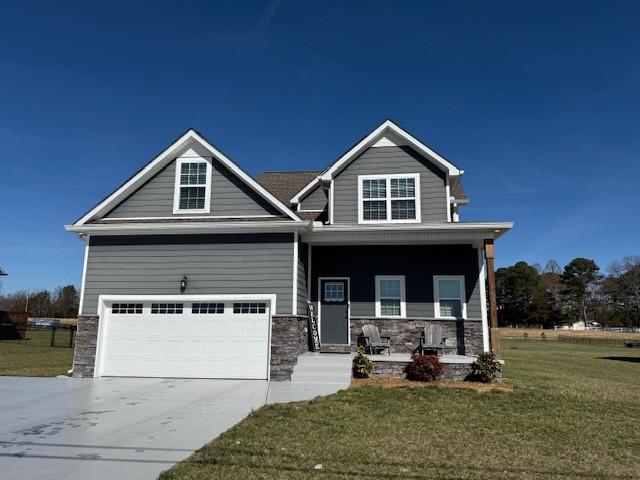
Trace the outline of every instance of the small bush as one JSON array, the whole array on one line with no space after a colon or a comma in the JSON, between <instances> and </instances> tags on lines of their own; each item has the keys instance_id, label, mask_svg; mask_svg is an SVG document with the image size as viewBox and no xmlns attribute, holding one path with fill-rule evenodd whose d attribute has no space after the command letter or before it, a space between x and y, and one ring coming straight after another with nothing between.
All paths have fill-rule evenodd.
<instances>
[{"instance_id":1,"label":"small bush","mask_svg":"<svg viewBox=\"0 0 640 480\"><path fill-rule=\"evenodd\" d=\"M353 376L356 378L368 378L374 369L374 364L368 357L364 355L364 347L360 346L357 349L357 353L355 357L354 357L352 369L353 371Z\"/></svg>"},{"instance_id":2,"label":"small bush","mask_svg":"<svg viewBox=\"0 0 640 480\"><path fill-rule=\"evenodd\" d=\"M528 333L526 332L524 332L523 336L526 340L528 337Z\"/></svg>"},{"instance_id":3,"label":"small bush","mask_svg":"<svg viewBox=\"0 0 640 480\"><path fill-rule=\"evenodd\" d=\"M496 358L493 352L489 352L485 353L481 353L471 367L471 372L466 379L470 381L485 383L492 383L496 381L498 373L501 372L501 364Z\"/></svg>"},{"instance_id":4,"label":"small bush","mask_svg":"<svg viewBox=\"0 0 640 480\"><path fill-rule=\"evenodd\" d=\"M411 356L412 362L407 367L406 371L408 380L411 380L428 382L436 380L442 373L443 367L437 356L431 355L421 355L415 354Z\"/></svg>"},{"instance_id":5,"label":"small bush","mask_svg":"<svg viewBox=\"0 0 640 480\"><path fill-rule=\"evenodd\" d=\"M544 332L540 332L542 333L540 335L542 340L546 340L546 336Z\"/></svg>"}]
</instances>

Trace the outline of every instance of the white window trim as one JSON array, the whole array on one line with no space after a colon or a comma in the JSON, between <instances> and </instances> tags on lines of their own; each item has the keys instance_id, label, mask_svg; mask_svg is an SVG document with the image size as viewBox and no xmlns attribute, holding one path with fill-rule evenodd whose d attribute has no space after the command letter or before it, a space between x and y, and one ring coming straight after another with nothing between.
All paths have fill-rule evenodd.
<instances>
[{"instance_id":1,"label":"white window trim","mask_svg":"<svg viewBox=\"0 0 640 480\"><path fill-rule=\"evenodd\" d=\"M406 304L405 275L394 275L392 276L388 275L375 275L375 311L376 317L381 317L406 318ZM380 284L381 280L400 280L400 315L382 315L381 310Z\"/></svg>"},{"instance_id":2,"label":"white window trim","mask_svg":"<svg viewBox=\"0 0 640 480\"><path fill-rule=\"evenodd\" d=\"M421 207L420 184L420 173L408 173L406 174L390 174L358 175L358 223L363 224L398 223L421 223ZM416 219L391 219L391 204L392 200L401 200L404 198L393 199L391 197L390 179L413 178L415 181L415 207ZM381 179L386 180L386 201L387 219L381 220L364 220L363 215L363 186L364 180L379 180Z\"/></svg>"},{"instance_id":3,"label":"white window trim","mask_svg":"<svg viewBox=\"0 0 640 480\"><path fill-rule=\"evenodd\" d=\"M183 157L176 160L176 165L174 189L174 201L173 212L174 214L195 213L210 213L212 169L211 159L200 157ZM180 209L180 184L181 166L185 163L206 163L206 169L205 200L204 209ZM203 185L186 185L182 187L200 187Z\"/></svg>"},{"instance_id":4,"label":"white window trim","mask_svg":"<svg viewBox=\"0 0 640 480\"><path fill-rule=\"evenodd\" d=\"M467 319L467 305L466 296L465 277L462 275L435 275L433 278L434 300L434 316L438 319L448 319L457 320L459 317L451 316L442 316L440 313L440 304L439 281L442 280L457 280L460 284L462 316L463 321Z\"/></svg>"}]
</instances>

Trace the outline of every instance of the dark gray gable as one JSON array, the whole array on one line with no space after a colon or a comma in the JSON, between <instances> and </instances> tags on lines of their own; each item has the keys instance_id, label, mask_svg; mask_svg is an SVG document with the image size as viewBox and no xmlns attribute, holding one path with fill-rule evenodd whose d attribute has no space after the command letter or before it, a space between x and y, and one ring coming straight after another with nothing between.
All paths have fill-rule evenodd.
<instances>
[{"instance_id":1,"label":"dark gray gable","mask_svg":"<svg viewBox=\"0 0 640 480\"><path fill-rule=\"evenodd\" d=\"M326 209L328 200L326 191L319 183L318 186L310 191L307 195L302 198L300 202L300 211L315 211L317 210L322 211Z\"/></svg>"},{"instance_id":2,"label":"dark gray gable","mask_svg":"<svg viewBox=\"0 0 640 480\"><path fill-rule=\"evenodd\" d=\"M412 173L420 173L421 214L422 223L437 222L447 222L446 174L430 160L408 146L384 146L382 147L370 147L344 167L334 178L334 223L358 223L358 175L366 175Z\"/></svg>"},{"instance_id":3,"label":"dark gray gable","mask_svg":"<svg viewBox=\"0 0 640 480\"><path fill-rule=\"evenodd\" d=\"M214 159L212 173L211 202L210 213L192 215L216 216L255 216L272 215L283 216L282 214L248 187L223 165ZM105 218L173 217L176 160L172 160L169 164L108 213ZM178 214L183 217L190 214Z\"/></svg>"}]
</instances>

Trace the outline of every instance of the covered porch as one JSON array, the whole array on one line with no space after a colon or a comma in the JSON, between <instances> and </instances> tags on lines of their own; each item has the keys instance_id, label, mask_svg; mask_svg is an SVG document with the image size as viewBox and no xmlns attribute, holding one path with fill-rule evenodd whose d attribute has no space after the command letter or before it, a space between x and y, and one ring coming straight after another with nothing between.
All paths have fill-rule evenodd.
<instances>
[{"instance_id":1,"label":"covered porch","mask_svg":"<svg viewBox=\"0 0 640 480\"><path fill-rule=\"evenodd\" d=\"M302 236L306 261L305 276L307 281L308 301L312 306L312 314L317 322L319 349L324 352L355 352L364 324L374 324L382 335L391 337L391 352L408 355L416 350L426 324L437 323L443 327L446 355L473 356L490 349L497 353L499 348L495 304L495 287L493 275L493 241L511 226L502 225L452 223L445 226L427 225L409 226L388 231L384 227L352 228L323 226L325 231ZM384 298L383 284L395 286L397 311L389 312L391 298ZM442 294L445 285L450 293L454 279L454 300ZM440 306L446 304L448 314Z\"/></svg>"}]
</instances>

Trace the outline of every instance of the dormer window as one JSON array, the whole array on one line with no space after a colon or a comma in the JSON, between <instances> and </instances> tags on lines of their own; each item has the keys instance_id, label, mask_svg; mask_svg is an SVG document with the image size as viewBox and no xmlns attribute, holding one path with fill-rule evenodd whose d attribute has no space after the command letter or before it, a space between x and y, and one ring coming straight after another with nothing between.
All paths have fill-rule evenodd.
<instances>
[{"instance_id":1,"label":"dormer window","mask_svg":"<svg viewBox=\"0 0 640 480\"><path fill-rule=\"evenodd\" d=\"M383 222L404 223L420 222L420 213L419 174L394 174L392 175L364 175L358 177L359 186L358 197L359 223L379 223Z\"/></svg>"},{"instance_id":2,"label":"dormer window","mask_svg":"<svg viewBox=\"0 0 640 480\"><path fill-rule=\"evenodd\" d=\"M176 161L175 195L174 202L174 213L209 213L210 207L211 163L205 159L197 158L181 158Z\"/></svg>"}]
</instances>

